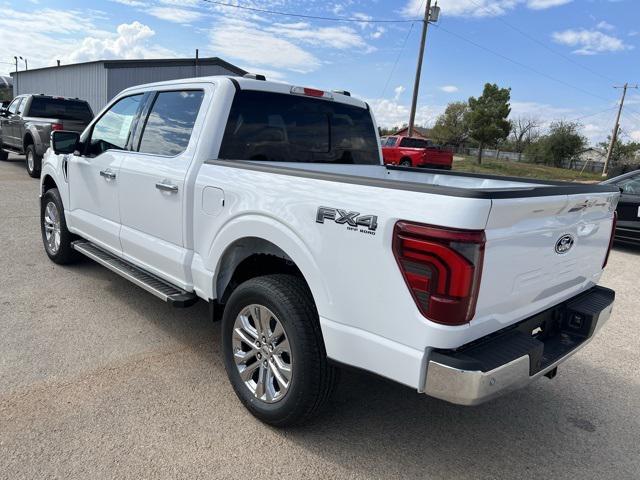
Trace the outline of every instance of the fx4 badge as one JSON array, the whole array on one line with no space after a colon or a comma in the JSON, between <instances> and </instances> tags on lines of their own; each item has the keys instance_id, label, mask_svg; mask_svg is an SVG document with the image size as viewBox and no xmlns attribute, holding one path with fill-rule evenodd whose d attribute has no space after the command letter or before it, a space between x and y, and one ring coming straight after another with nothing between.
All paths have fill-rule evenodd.
<instances>
[{"instance_id":1,"label":"fx4 badge","mask_svg":"<svg viewBox=\"0 0 640 480\"><path fill-rule=\"evenodd\" d=\"M324 224L326 220L334 221L336 223L346 225L348 230L361 231L359 232L375 235L375 231L377 228L377 215L362 215L358 212L347 211L340 209L325 207L318 207L316 218L316 222L319 223ZM359 227L364 227L367 229L359 229Z\"/></svg>"}]
</instances>

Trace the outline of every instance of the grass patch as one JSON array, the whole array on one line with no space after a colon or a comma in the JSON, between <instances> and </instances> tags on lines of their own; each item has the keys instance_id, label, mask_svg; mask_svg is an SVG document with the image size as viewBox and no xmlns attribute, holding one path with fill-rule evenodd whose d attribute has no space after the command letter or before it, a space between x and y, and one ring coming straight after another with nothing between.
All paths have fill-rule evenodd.
<instances>
[{"instance_id":1,"label":"grass patch","mask_svg":"<svg viewBox=\"0 0 640 480\"><path fill-rule=\"evenodd\" d=\"M467 172L484 174L508 176L548 180L582 182L588 182L590 183L602 181L603 179L600 173L585 172L581 174L579 170L574 170L559 168L538 164L511 161L503 159L483 158L481 165L478 165L475 157L455 155L454 159L453 170Z\"/></svg>"}]
</instances>

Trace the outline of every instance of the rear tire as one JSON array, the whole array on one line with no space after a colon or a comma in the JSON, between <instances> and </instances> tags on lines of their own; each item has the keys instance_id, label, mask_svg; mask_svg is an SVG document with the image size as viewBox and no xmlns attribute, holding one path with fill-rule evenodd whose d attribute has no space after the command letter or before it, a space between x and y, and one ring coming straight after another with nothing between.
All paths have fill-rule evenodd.
<instances>
[{"instance_id":1,"label":"rear tire","mask_svg":"<svg viewBox=\"0 0 640 480\"><path fill-rule=\"evenodd\" d=\"M222 343L226 371L236 394L245 407L258 419L274 426L283 427L302 423L319 413L333 391L336 381L336 368L329 365L321 333L318 316L311 294L302 279L291 275L278 274L253 278L241 284L231 295L224 311L222 327Z\"/></svg>"},{"instance_id":2,"label":"rear tire","mask_svg":"<svg viewBox=\"0 0 640 480\"><path fill-rule=\"evenodd\" d=\"M42 237L46 253L52 261L58 264L65 264L72 263L77 257L76 251L72 247L71 243L76 237L67 229L63 206L59 192L57 188L53 188L46 191L42 198L41 205L41 229Z\"/></svg>"},{"instance_id":3,"label":"rear tire","mask_svg":"<svg viewBox=\"0 0 640 480\"><path fill-rule=\"evenodd\" d=\"M8 152L5 151L0 148L0 161L7 161L8 159Z\"/></svg>"},{"instance_id":4,"label":"rear tire","mask_svg":"<svg viewBox=\"0 0 640 480\"><path fill-rule=\"evenodd\" d=\"M411 167L412 165L411 161L408 159L402 159L399 164L400 166L407 167Z\"/></svg>"},{"instance_id":5,"label":"rear tire","mask_svg":"<svg viewBox=\"0 0 640 480\"><path fill-rule=\"evenodd\" d=\"M32 178L38 178L40 177L42 157L36 153L35 145L31 144L27 146L25 152L25 157L27 172Z\"/></svg>"}]
</instances>

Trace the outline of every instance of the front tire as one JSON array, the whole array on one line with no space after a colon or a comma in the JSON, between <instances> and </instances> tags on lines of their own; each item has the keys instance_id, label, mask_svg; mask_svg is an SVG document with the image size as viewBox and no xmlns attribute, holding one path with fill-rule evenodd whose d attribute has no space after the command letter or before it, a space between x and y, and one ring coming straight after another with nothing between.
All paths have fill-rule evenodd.
<instances>
[{"instance_id":1,"label":"front tire","mask_svg":"<svg viewBox=\"0 0 640 480\"><path fill-rule=\"evenodd\" d=\"M25 154L27 173L33 178L38 178L40 177L42 157L36 153L35 145L31 144L26 147Z\"/></svg>"},{"instance_id":2,"label":"front tire","mask_svg":"<svg viewBox=\"0 0 640 480\"><path fill-rule=\"evenodd\" d=\"M72 263L76 257L76 253L71 244L74 239L74 235L67 229L63 206L59 192L57 188L53 188L46 191L42 198L41 205L41 229L42 237L46 253L52 261L58 264L65 264Z\"/></svg>"},{"instance_id":3,"label":"front tire","mask_svg":"<svg viewBox=\"0 0 640 480\"><path fill-rule=\"evenodd\" d=\"M253 278L243 283L231 294L223 315L222 332L223 353L226 371L236 394L245 407L256 417L264 422L279 427L303 423L320 411L332 393L336 380L336 368L329 365L321 333L317 312L308 288L300 278L290 275L277 274Z\"/></svg>"}]
</instances>

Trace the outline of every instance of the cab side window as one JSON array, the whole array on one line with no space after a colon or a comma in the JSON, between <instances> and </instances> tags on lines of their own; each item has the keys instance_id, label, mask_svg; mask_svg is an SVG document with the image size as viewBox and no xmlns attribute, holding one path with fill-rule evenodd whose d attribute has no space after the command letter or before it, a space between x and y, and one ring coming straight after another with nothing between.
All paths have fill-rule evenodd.
<instances>
[{"instance_id":1,"label":"cab side window","mask_svg":"<svg viewBox=\"0 0 640 480\"><path fill-rule=\"evenodd\" d=\"M625 194L634 195L640 195L640 174L633 177L624 181L619 184Z\"/></svg>"},{"instance_id":2,"label":"cab side window","mask_svg":"<svg viewBox=\"0 0 640 480\"><path fill-rule=\"evenodd\" d=\"M204 91L167 91L158 93L145 124L140 143L139 152L167 156L175 156L185 151L189 143L194 125L204 96Z\"/></svg>"},{"instance_id":3,"label":"cab side window","mask_svg":"<svg viewBox=\"0 0 640 480\"><path fill-rule=\"evenodd\" d=\"M116 103L94 124L89 142L87 146L87 155L91 156L95 156L99 155L105 151L113 149L120 150L126 150L133 122L141 105L143 98L143 94L138 94L121 99Z\"/></svg>"},{"instance_id":4,"label":"cab side window","mask_svg":"<svg viewBox=\"0 0 640 480\"><path fill-rule=\"evenodd\" d=\"M16 114L21 103L22 102L22 98L15 98L11 103L8 108L8 112L12 114Z\"/></svg>"}]
</instances>

